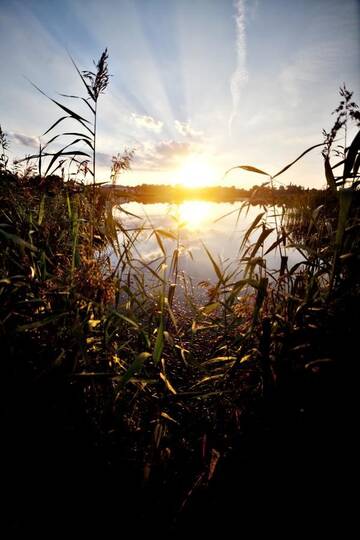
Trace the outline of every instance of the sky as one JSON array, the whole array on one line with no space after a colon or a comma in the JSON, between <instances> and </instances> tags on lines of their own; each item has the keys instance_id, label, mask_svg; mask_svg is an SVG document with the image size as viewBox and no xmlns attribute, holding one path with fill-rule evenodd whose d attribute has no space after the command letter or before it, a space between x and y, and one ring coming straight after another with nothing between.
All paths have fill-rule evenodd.
<instances>
[{"instance_id":1,"label":"sky","mask_svg":"<svg viewBox=\"0 0 360 540\"><path fill-rule=\"evenodd\" d=\"M356 0L193 0L12 0L0 0L0 125L8 135L12 158L34 153L38 146L39 138L62 113L59 109L31 86L32 81L50 96L77 110L80 102L59 97L59 93L82 94L84 89L69 57L69 52L81 69L90 69L107 46L109 53L110 85L99 100L97 134L97 181L109 180L112 156L132 148L135 152L131 171L120 176L117 182L129 185L147 183L199 185L232 185L246 187L263 182L264 177L235 169L224 178L225 171L237 165L252 165L274 174L310 146L323 141L322 130L331 128L334 118L331 114L340 100L338 89L344 82L354 93L354 100L360 103L360 2ZM325 186L321 149L315 149L278 179L286 185L293 183L307 187Z\"/></svg>"}]
</instances>

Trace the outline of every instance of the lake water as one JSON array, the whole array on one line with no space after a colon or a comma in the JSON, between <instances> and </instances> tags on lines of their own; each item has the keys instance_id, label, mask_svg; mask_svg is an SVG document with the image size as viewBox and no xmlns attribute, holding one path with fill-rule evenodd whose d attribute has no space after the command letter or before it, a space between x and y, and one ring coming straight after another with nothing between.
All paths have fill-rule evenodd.
<instances>
[{"instance_id":1,"label":"lake water","mask_svg":"<svg viewBox=\"0 0 360 540\"><path fill-rule=\"evenodd\" d=\"M166 236L161 231L168 231L179 240L179 267L195 284L204 280L217 281L214 267L203 245L205 245L220 268L241 271L239 249L245 233L258 215L264 213L261 219L265 221L269 227L274 227L274 208L268 208L266 212L265 206L247 206L238 214L243 202L211 202L190 200L179 204L167 203L143 204L135 202L129 202L114 208L114 215L119 218L131 236L138 227L145 227L136 240L137 257L155 269L163 262L170 268L172 254L177 246L177 241ZM280 258L279 249L265 256L267 271L278 270L280 266ZM289 267L303 259L295 250L290 248L285 253L289 258ZM276 229L265 240L264 254L276 239ZM255 230L250 238L250 243L256 242L262 230L261 226ZM275 209L278 225L280 221L281 208ZM161 248L161 242L167 255L166 261ZM154 228L158 230L158 240L153 232ZM119 241L125 240L120 233Z\"/></svg>"}]
</instances>

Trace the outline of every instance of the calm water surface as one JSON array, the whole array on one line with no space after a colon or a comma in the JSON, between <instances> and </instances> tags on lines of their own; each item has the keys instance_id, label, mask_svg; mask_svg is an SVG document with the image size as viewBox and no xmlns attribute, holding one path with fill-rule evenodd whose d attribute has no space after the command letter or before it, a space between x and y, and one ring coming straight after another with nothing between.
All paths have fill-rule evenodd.
<instances>
[{"instance_id":1,"label":"calm water surface","mask_svg":"<svg viewBox=\"0 0 360 540\"><path fill-rule=\"evenodd\" d=\"M244 234L257 216L265 211L264 206L250 206L242 210L239 217L241 202L227 203L221 203L202 201L186 201L179 204L167 203L144 204L133 202L122 204L120 208L115 208L115 216L120 218L125 227L131 231L142 225L145 229L140 235L136 244L138 253L145 262L155 268L164 258L163 254L156 237L152 232L151 228L169 231L179 237L180 247L180 255L179 259L180 269L195 282L206 280L216 281L216 275L212 264L203 246L205 245L221 268L240 269L239 250ZM168 257L165 263L169 266L171 261L171 257L177 245L177 240L169 239L161 235L161 239ZM275 250L266 256L267 270L279 270L279 251ZM290 266L302 260L300 255L292 249L286 249ZM274 227L274 210L269 208L266 217L269 226ZM264 252L277 239L275 230L267 239ZM261 227L252 234L251 241L255 242L261 231ZM124 213L121 208L126 211L139 217L130 216Z\"/></svg>"}]
</instances>

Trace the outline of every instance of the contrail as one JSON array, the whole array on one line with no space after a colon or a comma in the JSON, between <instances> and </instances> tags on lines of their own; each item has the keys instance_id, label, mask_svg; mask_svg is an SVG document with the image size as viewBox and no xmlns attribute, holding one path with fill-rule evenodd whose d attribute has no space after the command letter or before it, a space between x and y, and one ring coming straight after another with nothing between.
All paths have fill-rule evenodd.
<instances>
[{"instance_id":1,"label":"contrail","mask_svg":"<svg viewBox=\"0 0 360 540\"><path fill-rule=\"evenodd\" d=\"M235 9L236 35L236 55L237 57L236 68L230 79L230 89L232 97L232 112L229 121L229 132L231 135L232 124L239 111L240 97L242 88L246 83L248 79L248 75L246 67L246 42L245 19L245 0L235 0L234 5Z\"/></svg>"}]
</instances>

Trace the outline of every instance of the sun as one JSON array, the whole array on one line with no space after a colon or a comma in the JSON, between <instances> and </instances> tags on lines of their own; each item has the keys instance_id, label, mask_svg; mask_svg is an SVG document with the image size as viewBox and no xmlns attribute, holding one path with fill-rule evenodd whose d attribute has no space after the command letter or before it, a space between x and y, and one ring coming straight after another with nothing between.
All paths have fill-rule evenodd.
<instances>
[{"instance_id":1,"label":"sun","mask_svg":"<svg viewBox=\"0 0 360 540\"><path fill-rule=\"evenodd\" d=\"M183 164L177 173L175 178L177 183L179 183L186 187L192 188L196 188L213 185L216 179L216 173L215 171L208 162L205 157L199 156L190 156Z\"/></svg>"}]
</instances>

